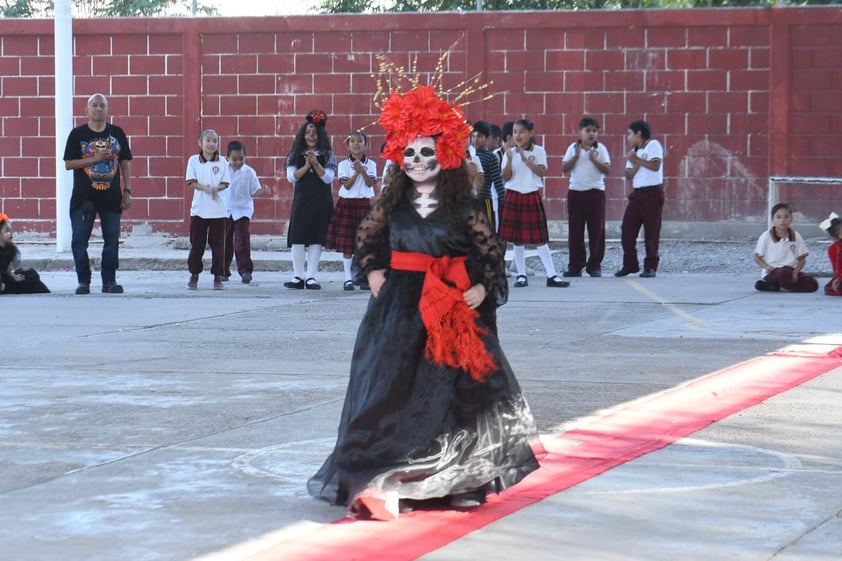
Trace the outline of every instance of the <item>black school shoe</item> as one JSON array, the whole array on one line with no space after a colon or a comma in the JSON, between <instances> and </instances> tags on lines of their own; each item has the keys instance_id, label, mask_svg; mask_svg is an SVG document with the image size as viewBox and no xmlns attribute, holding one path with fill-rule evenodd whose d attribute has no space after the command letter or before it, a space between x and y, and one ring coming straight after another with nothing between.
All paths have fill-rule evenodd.
<instances>
[{"instance_id":1,"label":"black school shoe","mask_svg":"<svg viewBox=\"0 0 842 561\"><path fill-rule=\"evenodd\" d=\"M570 284L570 282L562 280L561 278L556 275L555 276L547 278L546 283L546 287L568 287Z\"/></svg>"},{"instance_id":2,"label":"black school shoe","mask_svg":"<svg viewBox=\"0 0 842 561\"><path fill-rule=\"evenodd\" d=\"M646 269L640 275L641 278L655 278L656 276L656 270Z\"/></svg>"},{"instance_id":3,"label":"black school shoe","mask_svg":"<svg viewBox=\"0 0 842 561\"><path fill-rule=\"evenodd\" d=\"M528 280L526 276L524 275L518 275L515 283L514 284L515 287L527 287L528 285Z\"/></svg>"},{"instance_id":4,"label":"black school shoe","mask_svg":"<svg viewBox=\"0 0 842 561\"><path fill-rule=\"evenodd\" d=\"M775 292L780 291L780 287L777 285L766 281L761 279L755 283L755 289L759 291L768 291Z\"/></svg>"},{"instance_id":5,"label":"black school shoe","mask_svg":"<svg viewBox=\"0 0 842 561\"><path fill-rule=\"evenodd\" d=\"M615 278L616 277L624 277L630 274L637 273L641 270L638 268L629 268L623 267L614 273Z\"/></svg>"},{"instance_id":6,"label":"black school shoe","mask_svg":"<svg viewBox=\"0 0 842 561\"><path fill-rule=\"evenodd\" d=\"M102 293L115 294L122 294L124 291L123 287L114 281L108 281L103 284L102 289Z\"/></svg>"},{"instance_id":7,"label":"black school shoe","mask_svg":"<svg viewBox=\"0 0 842 561\"><path fill-rule=\"evenodd\" d=\"M602 273L600 268L594 268L592 269L586 269L587 274L591 277L601 277Z\"/></svg>"},{"instance_id":8,"label":"black school shoe","mask_svg":"<svg viewBox=\"0 0 842 561\"><path fill-rule=\"evenodd\" d=\"M581 270L578 270L568 269L561 275L564 277L582 277L582 273Z\"/></svg>"},{"instance_id":9,"label":"black school shoe","mask_svg":"<svg viewBox=\"0 0 842 561\"><path fill-rule=\"evenodd\" d=\"M75 290L75 294L77 295L81 295L90 294L90 285L88 284L84 284L80 283Z\"/></svg>"},{"instance_id":10,"label":"black school shoe","mask_svg":"<svg viewBox=\"0 0 842 561\"><path fill-rule=\"evenodd\" d=\"M320 284L316 282L316 281L313 277L306 279L304 287L309 290L319 290L322 288Z\"/></svg>"},{"instance_id":11,"label":"black school shoe","mask_svg":"<svg viewBox=\"0 0 842 561\"><path fill-rule=\"evenodd\" d=\"M295 276L293 281L288 281L283 284L284 288L295 289L305 289L305 281L299 277Z\"/></svg>"}]
</instances>

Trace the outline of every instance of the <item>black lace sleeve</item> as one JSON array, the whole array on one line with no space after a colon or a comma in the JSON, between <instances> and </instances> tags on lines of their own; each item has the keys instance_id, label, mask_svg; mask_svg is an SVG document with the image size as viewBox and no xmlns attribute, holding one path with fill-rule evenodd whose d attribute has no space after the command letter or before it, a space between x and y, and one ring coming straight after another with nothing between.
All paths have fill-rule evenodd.
<instances>
[{"instance_id":1,"label":"black lace sleeve","mask_svg":"<svg viewBox=\"0 0 842 561\"><path fill-rule=\"evenodd\" d=\"M358 281L364 281L369 271L389 268L391 254L389 242L389 235L388 220L381 205L375 204L368 216L363 220L357 230L356 244L357 248L354 260L354 272Z\"/></svg>"},{"instance_id":2,"label":"black lace sleeve","mask_svg":"<svg viewBox=\"0 0 842 561\"><path fill-rule=\"evenodd\" d=\"M475 282L482 283L485 287L489 298L493 298L497 306L505 304L508 297L508 285L505 274L505 244L494 231L488 220L485 210L476 204L470 210L467 223L473 247L471 258L472 263L469 267L472 277L476 277Z\"/></svg>"}]
</instances>

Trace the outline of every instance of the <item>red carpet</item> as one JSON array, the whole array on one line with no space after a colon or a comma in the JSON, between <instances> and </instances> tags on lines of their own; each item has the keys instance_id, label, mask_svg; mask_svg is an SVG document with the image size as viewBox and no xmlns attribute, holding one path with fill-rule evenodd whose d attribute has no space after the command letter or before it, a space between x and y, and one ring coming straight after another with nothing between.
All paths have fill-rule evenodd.
<instances>
[{"instance_id":1,"label":"red carpet","mask_svg":"<svg viewBox=\"0 0 842 561\"><path fill-rule=\"evenodd\" d=\"M371 522L337 521L291 542L280 543L268 551L249 557L249 561L319 561L387 559L391 561L412 560L531 504L584 481L607 470L670 444L732 414L801 384L842 365L842 347L820 354L808 350L776 353L742 363L639 401L545 442L547 453L539 469L518 485L498 496L491 496L487 504L471 512L443 511L418 511L405 515L395 522Z\"/></svg>"}]
</instances>

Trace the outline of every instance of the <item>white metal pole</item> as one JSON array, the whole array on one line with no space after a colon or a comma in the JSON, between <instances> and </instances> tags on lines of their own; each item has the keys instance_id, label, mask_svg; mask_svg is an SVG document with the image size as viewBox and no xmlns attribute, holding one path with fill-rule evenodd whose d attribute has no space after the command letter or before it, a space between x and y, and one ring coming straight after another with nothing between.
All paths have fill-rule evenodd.
<instances>
[{"instance_id":1,"label":"white metal pole","mask_svg":"<svg viewBox=\"0 0 842 561\"><path fill-rule=\"evenodd\" d=\"M55 135L56 159L56 252L65 252L70 249L71 233L69 214L69 207L72 190L72 171L65 169L63 157L66 140L73 125L73 87L72 54L73 50L71 0L55 0L54 32L55 54Z\"/></svg>"}]
</instances>

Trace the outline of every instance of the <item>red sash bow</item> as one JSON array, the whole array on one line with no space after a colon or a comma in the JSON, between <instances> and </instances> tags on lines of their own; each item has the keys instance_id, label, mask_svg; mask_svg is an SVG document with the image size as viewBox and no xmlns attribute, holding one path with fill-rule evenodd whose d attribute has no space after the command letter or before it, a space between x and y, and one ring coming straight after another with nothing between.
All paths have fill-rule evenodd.
<instances>
[{"instance_id":1,"label":"red sash bow","mask_svg":"<svg viewBox=\"0 0 842 561\"><path fill-rule=\"evenodd\" d=\"M463 256L435 258L429 255L418 253L392 251L391 264L392 269L422 272L426 272L419 303L419 309L422 321L427 331L426 357L435 364L459 368L465 371L476 381L482 381L498 367L488 353L480 337L489 331L477 324L478 312L470 308L464 300L463 294L471 285L465 264L467 257Z\"/></svg>"}]
</instances>

